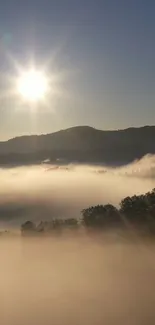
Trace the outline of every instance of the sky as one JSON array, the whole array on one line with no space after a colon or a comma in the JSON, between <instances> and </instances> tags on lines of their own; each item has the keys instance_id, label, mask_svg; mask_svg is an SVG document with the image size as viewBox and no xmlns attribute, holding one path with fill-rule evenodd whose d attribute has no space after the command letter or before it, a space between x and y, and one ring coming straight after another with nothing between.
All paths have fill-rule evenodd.
<instances>
[{"instance_id":1,"label":"sky","mask_svg":"<svg viewBox=\"0 0 155 325\"><path fill-rule=\"evenodd\" d=\"M119 129L133 126L150 125L155 124L155 65L155 2L150 0L66 0L6 0L1 3L0 16L0 140L4 140L18 135L47 133L77 125L88 125L102 129ZM39 102L35 105L21 100L20 96L14 97L10 90L17 76L16 66L19 65L26 70L31 60L38 69L45 67L49 77L54 81L46 102Z\"/></svg>"}]
</instances>

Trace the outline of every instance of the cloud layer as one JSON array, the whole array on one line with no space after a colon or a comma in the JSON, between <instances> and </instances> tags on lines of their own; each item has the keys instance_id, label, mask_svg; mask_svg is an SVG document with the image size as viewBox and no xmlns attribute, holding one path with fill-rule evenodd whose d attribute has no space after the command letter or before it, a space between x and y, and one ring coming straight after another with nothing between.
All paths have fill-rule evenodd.
<instances>
[{"instance_id":1,"label":"cloud layer","mask_svg":"<svg viewBox=\"0 0 155 325\"><path fill-rule=\"evenodd\" d=\"M80 210L90 205L99 204L111 203L117 206L123 197L130 195L144 193L155 187L155 156L147 156L142 159L124 167L114 168L109 168L106 166L83 166L79 165L59 166L52 166L47 164L43 164L39 166L22 167L9 169L0 169L0 180L1 184L0 191L0 217L1 225L16 225L28 219L35 220L46 220L55 217L80 217Z\"/></svg>"}]
</instances>

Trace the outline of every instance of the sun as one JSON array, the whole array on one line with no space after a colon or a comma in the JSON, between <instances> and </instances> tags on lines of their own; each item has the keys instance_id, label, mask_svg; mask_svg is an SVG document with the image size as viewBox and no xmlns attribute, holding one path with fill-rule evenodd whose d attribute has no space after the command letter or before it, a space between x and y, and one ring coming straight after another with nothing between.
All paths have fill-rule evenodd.
<instances>
[{"instance_id":1,"label":"sun","mask_svg":"<svg viewBox=\"0 0 155 325\"><path fill-rule=\"evenodd\" d=\"M44 98L48 88L48 81L46 75L40 71L33 69L22 73L19 77L17 81L17 90L20 95L26 100L36 102Z\"/></svg>"}]
</instances>

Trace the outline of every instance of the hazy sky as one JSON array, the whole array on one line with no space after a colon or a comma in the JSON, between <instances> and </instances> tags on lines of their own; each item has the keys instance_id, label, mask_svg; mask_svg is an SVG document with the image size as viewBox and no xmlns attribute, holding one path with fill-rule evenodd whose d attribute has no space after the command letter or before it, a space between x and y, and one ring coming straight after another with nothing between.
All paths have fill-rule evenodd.
<instances>
[{"instance_id":1,"label":"hazy sky","mask_svg":"<svg viewBox=\"0 0 155 325\"><path fill-rule=\"evenodd\" d=\"M28 133L46 133L75 125L89 125L104 129L115 129L148 124L155 124L155 38L155 2L150 0L54 0L6 0L1 2L0 15L0 132L0 140L16 135ZM29 104L21 104L20 98L14 98L9 91L10 87L10 78L16 76L15 61L26 67L32 57L38 68L46 65L50 76L55 75L59 76L56 89L48 99L47 105L41 104L34 108Z\"/></svg>"}]
</instances>

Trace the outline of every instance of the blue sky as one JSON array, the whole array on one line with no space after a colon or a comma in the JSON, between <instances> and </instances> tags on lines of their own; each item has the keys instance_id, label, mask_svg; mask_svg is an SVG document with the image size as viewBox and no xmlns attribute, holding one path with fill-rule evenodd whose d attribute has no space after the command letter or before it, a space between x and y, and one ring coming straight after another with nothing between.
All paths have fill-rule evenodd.
<instances>
[{"instance_id":1,"label":"blue sky","mask_svg":"<svg viewBox=\"0 0 155 325\"><path fill-rule=\"evenodd\" d=\"M0 138L5 139L16 135L34 133L46 133L71 126L78 125L89 125L103 129L115 129L148 124L155 124L155 37L155 1L131 0L81 0L77 1L71 0L26 0L7 0L2 2L0 12L0 49L1 91L10 87L3 75L14 75L13 63L8 60L7 52L18 62L26 67L32 55L35 59L36 65L41 66L52 57L52 63L49 67L50 74L56 71L60 74L65 71L62 84L62 96L52 96L48 103L48 108L40 104L38 108L33 111L28 104L22 105L10 97L0 100Z\"/></svg>"}]
</instances>

